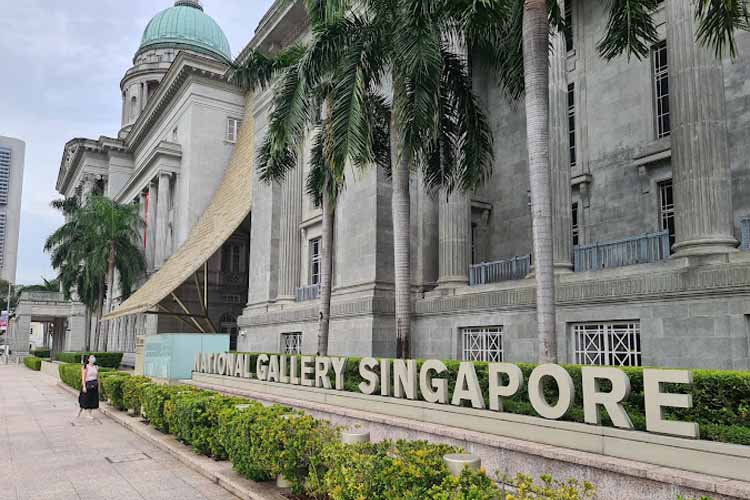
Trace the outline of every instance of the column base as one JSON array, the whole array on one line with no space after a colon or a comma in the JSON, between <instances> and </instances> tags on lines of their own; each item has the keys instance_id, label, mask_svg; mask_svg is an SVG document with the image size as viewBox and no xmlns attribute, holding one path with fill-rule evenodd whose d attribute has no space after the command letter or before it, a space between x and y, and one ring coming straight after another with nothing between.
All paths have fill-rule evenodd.
<instances>
[{"instance_id":1,"label":"column base","mask_svg":"<svg viewBox=\"0 0 750 500\"><path fill-rule=\"evenodd\" d=\"M673 257L674 258L700 256L723 255L738 252L738 242L734 238L728 237L726 238L713 238L697 239L676 243L673 247L674 252Z\"/></svg>"},{"instance_id":2,"label":"column base","mask_svg":"<svg viewBox=\"0 0 750 500\"><path fill-rule=\"evenodd\" d=\"M296 303L296 296L292 295L283 295L285 296L280 296L276 298L275 303L277 305L289 305L295 303Z\"/></svg>"},{"instance_id":3,"label":"column base","mask_svg":"<svg viewBox=\"0 0 750 500\"><path fill-rule=\"evenodd\" d=\"M574 268L573 264L569 263L554 263L553 266L553 270L555 275L559 275L570 274L574 273ZM535 279L535 267L532 265L529 272L524 279Z\"/></svg>"},{"instance_id":4,"label":"column base","mask_svg":"<svg viewBox=\"0 0 750 500\"><path fill-rule=\"evenodd\" d=\"M451 289L464 287L468 286L469 282L467 277L463 276L453 276L439 279L436 290Z\"/></svg>"}]
</instances>

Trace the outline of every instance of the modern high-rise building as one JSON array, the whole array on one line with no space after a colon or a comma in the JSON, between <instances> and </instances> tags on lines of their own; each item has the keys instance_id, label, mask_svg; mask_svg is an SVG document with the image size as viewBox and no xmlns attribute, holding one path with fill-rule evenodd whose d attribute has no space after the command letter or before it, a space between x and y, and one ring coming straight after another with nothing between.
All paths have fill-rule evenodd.
<instances>
[{"instance_id":1,"label":"modern high-rise building","mask_svg":"<svg viewBox=\"0 0 750 500\"><path fill-rule=\"evenodd\" d=\"M25 158L25 143L20 140L8 137L0 136L0 279L15 283L18 248L18 241L20 225L20 215L23 181L23 174Z\"/></svg>"}]
</instances>

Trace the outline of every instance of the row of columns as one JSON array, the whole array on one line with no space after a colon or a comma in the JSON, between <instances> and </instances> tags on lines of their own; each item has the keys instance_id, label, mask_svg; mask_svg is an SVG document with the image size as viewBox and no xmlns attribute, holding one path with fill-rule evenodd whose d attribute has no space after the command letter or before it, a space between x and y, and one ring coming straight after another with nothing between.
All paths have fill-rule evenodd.
<instances>
[{"instance_id":1,"label":"row of columns","mask_svg":"<svg viewBox=\"0 0 750 500\"><path fill-rule=\"evenodd\" d=\"M148 272L151 272L161 267L162 263L172 254L172 237L169 226L169 213L172 196L172 172L162 171L150 181L147 187L140 195L140 204L144 211L143 216L146 223L145 234L146 243L145 248L145 254Z\"/></svg>"},{"instance_id":2,"label":"row of columns","mask_svg":"<svg viewBox=\"0 0 750 500\"><path fill-rule=\"evenodd\" d=\"M108 350L111 352L135 352L135 346L136 338L145 334L145 314L138 314L136 315L130 315L115 319L110 324L108 343Z\"/></svg>"},{"instance_id":3,"label":"row of columns","mask_svg":"<svg viewBox=\"0 0 750 500\"><path fill-rule=\"evenodd\" d=\"M690 1L669 0L666 8L670 81L670 106L672 122L672 167L675 204L677 242L674 247L676 257L724 254L735 251L737 242L733 235L732 197L722 62L708 49L702 47L695 40L696 25ZM569 160L567 56L564 34L558 33L553 37L550 67L550 167L553 214L553 248L555 272L572 272L571 182ZM439 218L439 286L453 287L467 284L470 263L471 227L470 198L461 192L441 199Z\"/></svg>"}]
</instances>

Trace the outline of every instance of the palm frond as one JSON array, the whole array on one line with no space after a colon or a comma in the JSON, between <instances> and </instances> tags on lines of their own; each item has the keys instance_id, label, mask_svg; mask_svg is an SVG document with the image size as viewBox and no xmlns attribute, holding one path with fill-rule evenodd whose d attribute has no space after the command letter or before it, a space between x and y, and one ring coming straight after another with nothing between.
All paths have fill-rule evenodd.
<instances>
[{"instance_id":1,"label":"palm frond","mask_svg":"<svg viewBox=\"0 0 750 500\"><path fill-rule=\"evenodd\" d=\"M649 56L651 48L659 39L653 17L653 11L657 8L658 0L610 0L609 7L609 17L605 34L596 46L600 54L607 62L625 53L629 59L635 57L640 60Z\"/></svg>"},{"instance_id":2,"label":"palm frond","mask_svg":"<svg viewBox=\"0 0 750 500\"><path fill-rule=\"evenodd\" d=\"M297 64L305 52L306 48L303 44L295 44L275 55L268 55L256 50L250 52L243 63L239 65L233 65L228 74L230 82L248 91L266 90L273 84L278 75L289 67Z\"/></svg>"},{"instance_id":3,"label":"palm frond","mask_svg":"<svg viewBox=\"0 0 750 500\"><path fill-rule=\"evenodd\" d=\"M697 0L695 7L695 16L699 23L696 37L700 43L713 49L716 57L721 58L727 50L732 59L737 56L736 31L750 31L750 16L747 0Z\"/></svg>"}]
</instances>

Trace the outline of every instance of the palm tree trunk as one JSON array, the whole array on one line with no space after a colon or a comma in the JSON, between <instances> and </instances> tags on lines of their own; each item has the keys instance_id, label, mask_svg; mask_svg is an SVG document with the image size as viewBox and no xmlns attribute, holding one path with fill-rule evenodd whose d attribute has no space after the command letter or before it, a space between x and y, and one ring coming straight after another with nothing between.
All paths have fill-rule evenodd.
<instances>
[{"instance_id":1,"label":"palm tree trunk","mask_svg":"<svg viewBox=\"0 0 750 500\"><path fill-rule=\"evenodd\" d=\"M101 330L101 321L102 311L104 299L104 286L100 286L98 293L96 317L94 335L94 339L92 343L91 350L95 351L99 351L99 345Z\"/></svg>"},{"instance_id":2,"label":"palm tree trunk","mask_svg":"<svg viewBox=\"0 0 750 500\"><path fill-rule=\"evenodd\" d=\"M408 161L403 157L401 145L401 139L394 112L391 119L391 149L393 170L392 179L392 206L394 249L395 302L397 338L396 353L399 358L405 359L410 356L411 307L410 244L410 171Z\"/></svg>"},{"instance_id":3,"label":"palm tree trunk","mask_svg":"<svg viewBox=\"0 0 750 500\"><path fill-rule=\"evenodd\" d=\"M108 273L107 275L108 279L106 305L106 311L108 314L111 310L112 298L114 291L114 272L116 252L113 242L110 248L110 253L108 259ZM108 346L108 341L111 324L111 321L107 321L106 333L103 340L103 348L102 352L107 352Z\"/></svg>"},{"instance_id":4,"label":"palm tree trunk","mask_svg":"<svg viewBox=\"0 0 750 500\"><path fill-rule=\"evenodd\" d=\"M328 345L330 321L330 315L332 284L332 260L334 235L333 231L335 216L335 210L336 204L327 191L323 193L322 208L322 227L321 272L320 307L319 320L318 349L318 355L324 356L328 356Z\"/></svg>"},{"instance_id":5,"label":"palm tree trunk","mask_svg":"<svg viewBox=\"0 0 750 500\"><path fill-rule=\"evenodd\" d=\"M556 362L557 357L555 323L555 306L553 255L551 181L549 146L549 27L546 0L525 0L523 24L523 49L527 127L527 141L532 209L533 241L535 258L536 298L539 348L538 357L541 363Z\"/></svg>"},{"instance_id":6,"label":"palm tree trunk","mask_svg":"<svg viewBox=\"0 0 750 500\"><path fill-rule=\"evenodd\" d=\"M91 328L91 320L92 318L91 309L89 306L85 306L85 320L86 322L84 330L84 349L88 352L91 348L91 337L92 333Z\"/></svg>"}]
</instances>

